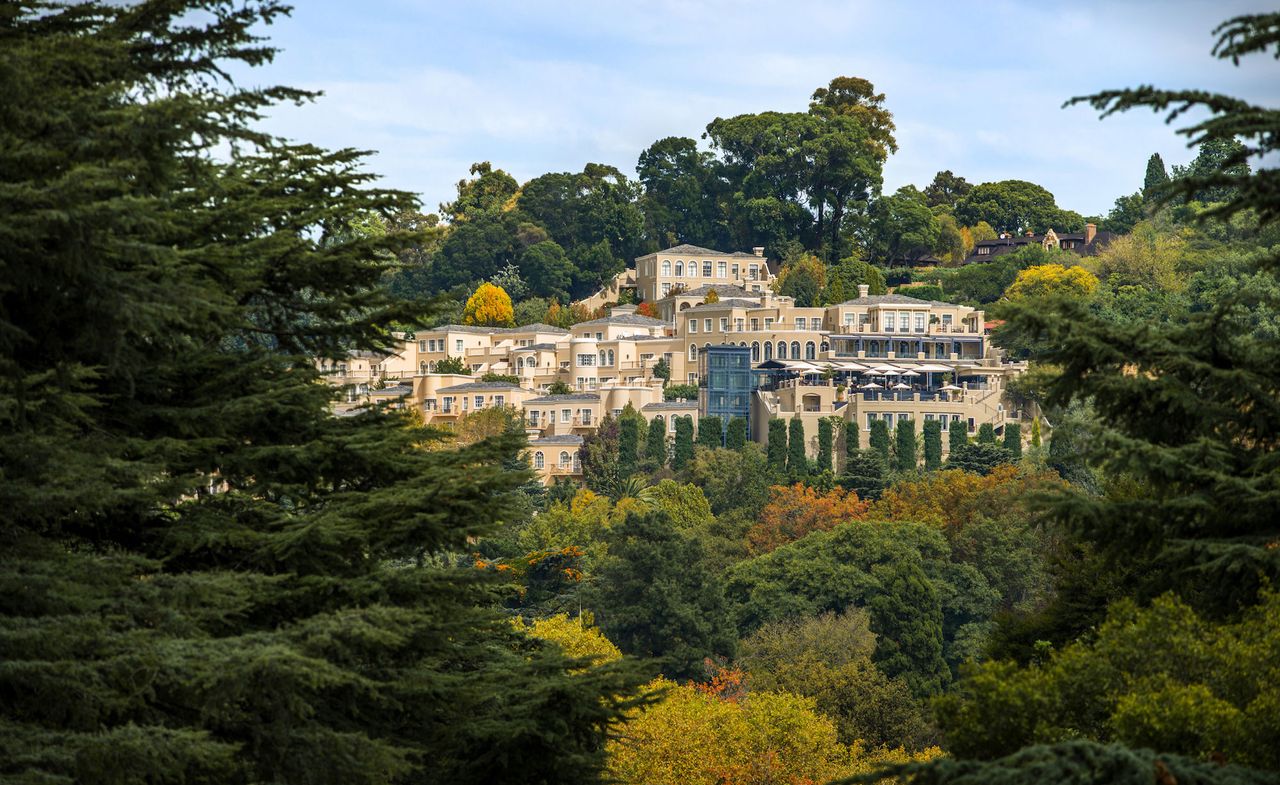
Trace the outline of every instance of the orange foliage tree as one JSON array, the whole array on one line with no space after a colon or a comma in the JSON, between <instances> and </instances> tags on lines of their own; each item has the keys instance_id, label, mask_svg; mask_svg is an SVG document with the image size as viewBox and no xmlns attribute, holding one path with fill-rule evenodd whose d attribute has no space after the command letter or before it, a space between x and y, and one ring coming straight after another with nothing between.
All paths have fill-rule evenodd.
<instances>
[{"instance_id":1,"label":"orange foliage tree","mask_svg":"<svg viewBox=\"0 0 1280 785\"><path fill-rule=\"evenodd\" d=\"M1034 492L1065 484L1054 472L1024 472L1014 465L1006 464L997 467L987 476L956 470L940 471L917 481L898 483L885 491L871 509L871 517L878 519L912 521L932 524L947 530L961 529L980 519L1000 517L1017 508L1025 509L1027 501Z\"/></svg>"},{"instance_id":2,"label":"orange foliage tree","mask_svg":"<svg viewBox=\"0 0 1280 785\"><path fill-rule=\"evenodd\" d=\"M503 288L488 282L481 284L467 301L464 308L463 323L469 325L492 326L514 326L514 313L511 298Z\"/></svg>"},{"instance_id":3,"label":"orange foliage tree","mask_svg":"<svg viewBox=\"0 0 1280 785\"><path fill-rule=\"evenodd\" d=\"M852 520L866 519L870 504L859 500L856 493L838 487L824 494L799 482L790 486L773 486L771 490L772 498L761 511L758 522L747 531L748 546L754 555L764 554L816 531L825 531Z\"/></svg>"},{"instance_id":4,"label":"orange foliage tree","mask_svg":"<svg viewBox=\"0 0 1280 785\"><path fill-rule=\"evenodd\" d=\"M650 301L640 302L636 309L636 313L639 315L651 318L658 318L658 310L656 304Z\"/></svg>"}]
</instances>

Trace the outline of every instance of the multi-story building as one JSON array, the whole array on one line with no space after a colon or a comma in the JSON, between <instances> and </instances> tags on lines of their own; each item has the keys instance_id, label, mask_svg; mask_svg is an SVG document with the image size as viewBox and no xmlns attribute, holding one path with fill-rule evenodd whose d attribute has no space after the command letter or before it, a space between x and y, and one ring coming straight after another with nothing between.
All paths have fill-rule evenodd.
<instances>
[{"instance_id":1,"label":"multi-story building","mask_svg":"<svg viewBox=\"0 0 1280 785\"><path fill-rule=\"evenodd\" d=\"M1070 251L1081 256L1092 256L1108 245L1115 237L1113 233L1105 231L1099 232L1095 224L1089 222L1082 233L1056 233L1051 227L1042 236L1029 231L1021 236L1005 234L995 239L978 242L963 263L968 264L990 261L998 256L1010 253L1028 245L1040 245L1046 249L1057 248Z\"/></svg>"},{"instance_id":2,"label":"multi-story building","mask_svg":"<svg viewBox=\"0 0 1280 785\"><path fill-rule=\"evenodd\" d=\"M662 416L670 434L678 417L712 414L747 417L752 438L765 443L770 418L800 418L816 454L817 421L826 416L857 423L864 434L872 421L963 421L971 432L986 422L998 427L1022 414L1009 409L1004 393L1009 379L1024 366L1004 361L990 344L981 309L896 295L869 295L864 285L853 300L822 307L802 307L770 290L774 275L761 254L727 254L686 245L637 259L635 287L647 297L654 294L661 320L638 315L634 306L613 306L608 316L561 329L543 323L508 329L449 325L405 335L395 354L384 357L354 355L348 363L327 368L334 382L372 396L380 386L396 385L378 397L402 397L419 409L428 423L448 427L469 412L507 406L522 415L531 440L531 460L545 481L581 474L575 450L605 416L616 416L629 404L647 419ZM664 361L672 382L700 384L702 395L698 401L663 401L663 382L653 371ZM447 359L460 359L471 375L437 373L437 365ZM686 288L665 287L678 280L691 284ZM568 393L552 394L552 386L568 388ZM716 278L724 261L725 279ZM719 301L705 302L712 290Z\"/></svg>"}]
</instances>

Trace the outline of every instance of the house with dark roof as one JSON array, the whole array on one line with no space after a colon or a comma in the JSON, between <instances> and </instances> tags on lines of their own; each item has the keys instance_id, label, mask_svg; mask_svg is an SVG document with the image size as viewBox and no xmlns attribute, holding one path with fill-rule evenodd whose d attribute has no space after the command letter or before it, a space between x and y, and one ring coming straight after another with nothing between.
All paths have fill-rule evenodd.
<instances>
[{"instance_id":1,"label":"house with dark roof","mask_svg":"<svg viewBox=\"0 0 1280 785\"><path fill-rule=\"evenodd\" d=\"M1118 235L1106 231L1098 232L1095 224L1086 224L1085 232L1073 233L1057 233L1052 227L1043 234L1027 233L1021 236L1005 235L995 239L978 242L968 257L964 260L964 264L987 262L1030 245L1039 245L1047 249L1054 248L1070 251L1082 257L1095 255L1112 242Z\"/></svg>"},{"instance_id":2,"label":"house with dark roof","mask_svg":"<svg viewBox=\"0 0 1280 785\"><path fill-rule=\"evenodd\" d=\"M765 258L763 247L755 247L750 254L740 251L726 252L688 244L682 244L635 259L635 285L638 298L644 301L660 301L677 289L689 291L708 285L734 285L750 293L767 291L776 276L776 264Z\"/></svg>"}]
</instances>

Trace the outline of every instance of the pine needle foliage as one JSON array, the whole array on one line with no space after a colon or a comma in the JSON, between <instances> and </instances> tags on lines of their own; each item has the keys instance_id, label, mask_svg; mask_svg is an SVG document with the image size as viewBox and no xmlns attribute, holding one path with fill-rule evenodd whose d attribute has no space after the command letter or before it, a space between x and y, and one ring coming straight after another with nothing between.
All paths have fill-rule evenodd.
<instances>
[{"instance_id":1,"label":"pine needle foliage","mask_svg":"<svg viewBox=\"0 0 1280 785\"><path fill-rule=\"evenodd\" d=\"M607 731L627 706L634 679L617 665L575 674L574 661L518 631L492 609L493 575L448 565L452 553L521 514L516 491L531 475L517 467L523 436L505 433L460 449L425 449L441 436L381 410L336 419L315 361L391 347L385 324L422 324L422 306L398 302L378 286L412 233L355 236L346 230L359 215L390 215L416 207L409 194L371 188L359 152L290 144L257 131L252 124L275 103L309 98L290 88L237 89L224 74L269 61L275 51L251 32L288 12L271 0L204 3L159 0L134 3L22 3L0 8L0 422L0 781L48 783L217 783L580 782L597 780Z\"/></svg>"}]
</instances>

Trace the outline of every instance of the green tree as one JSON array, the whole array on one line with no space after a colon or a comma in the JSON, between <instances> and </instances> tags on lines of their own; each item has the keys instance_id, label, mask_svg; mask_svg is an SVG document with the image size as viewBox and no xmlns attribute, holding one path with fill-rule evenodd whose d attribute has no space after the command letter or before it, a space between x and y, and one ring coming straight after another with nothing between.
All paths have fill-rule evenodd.
<instances>
[{"instance_id":1,"label":"green tree","mask_svg":"<svg viewBox=\"0 0 1280 785\"><path fill-rule=\"evenodd\" d=\"M1021 425L1017 423L1007 423L1004 430L1003 441L1003 448L1009 455L1012 461L1016 461L1020 459L1022 455Z\"/></svg>"},{"instance_id":2,"label":"green tree","mask_svg":"<svg viewBox=\"0 0 1280 785\"><path fill-rule=\"evenodd\" d=\"M884 266L904 260L912 259L932 251L938 241L938 224L923 195L912 186L904 186L891 196L883 197L875 202L870 211L870 232L868 244L868 251L872 259Z\"/></svg>"},{"instance_id":3,"label":"green tree","mask_svg":"<svg viewBox=\"0 0 1280 785\"><path fill-rule=\"evenodd\" d=\"M734 417L729 420L726 431L725 443L725 447L730 450L740 450L744 448L748 441L748 424L746 419L741 417Z\"/></svg>"},{"instance_id":4,"label":"green tree","mask_svg":"<svg viewBox=\"0 0 1280 785\"><path fill-rule=\"evenodd\" d=\"M1019 180L1008 180L992 183L984 183L974 187L956 206L955 215L957 220L966 225L974 225L981 221L988 223L997 230L1018 234L1030 231L1040 234L1051 228L1060 231L1083 231L1085 221L1080 215L1060 209L1056 204L1053 194L1037 184Z\"/></svg>"},{"instance_id":5,"label":"green tree","mask_svg":"<svg viewBox=\"0 0 1280 785\"><path fill-rule=\"evenodd\" d=\"M887 293L887 285L883 274L879 269L855 256L847 256L828 269L827 276L827 284L822 294L822 303L827 304L837 304L858 297L858 286L864 284L869 287L868 293L874 295Z\"/></svg>"},{"instance_id":6,"label":"green tree","mask_svg":"<svg viewBox=\"0 0 1280 785\"><path fill-rule=\"evenodd\" d=\"M547 395L566 395L572 393L572 390L566 382L560 379L555 379L547 386Z\"/></svg>"},{"instance_id":7,"label":"green tree","mask_svg":"<svg viewBox=\"0 0 1280 785\"><path fill-rule=\"evenodd\" d=\"M925 421L922 427L924 462L925 469L929 471L935 471L941 468L942 462L942 444L941 421L936 419Z\"/></svg>"},{"instance_id":8,"label":"green tree","mask_svg":"<svg viewBox=\"0 0 1280 785\"><path fill-rule=\"evenodd\" d=\"M767 451L767 463L770 469L779 474L785 472L787 456L787 422L777 418L769 420Z\"/></svg>"},{"instance_id":9,"label":"green tree","mask_svg":"<svg viewBox=\"0 0 1280 785\"><path fill-rule=\"evenodd\" d=\"M825 265L813 254L805 254L787 263L780 273L776 283L779 294L793 298L797 307L808 307L818 304L820 294L826 282Z\"/></svg>"},{"instance_id":10,"label":"green tree","mask_svg":"<svg viewBox=\"0 0 1280 785\"><path fill-rule=\"evenodd\" d=\"M1170 179L1162 158L1158 152L1152 154L1148 160L1141 195L1144 202L1155 202L1159 200Z\"/></svg>"},{"instance_id":11,"label":"green tree","mask_svg":"<svg viewBox=\"0 0 1280 785\"><path fill-rule=\"evenodd\" d=\"M444 374L448 374L471 375L471 369L464 361L462 357L447 357L435 363L435 373Z\"/></svg>"},{"instance_id":12,"label":"green tree","mask_svg":"<svg viewBox=\"0 0 1280 785\"><path fill-rule=\"evenodd\" d=\"M684 469L694 454L694 427L692 418L688 416L675 417L675 432L674 445L671 463L671 468L678 471Z\"/></svg>"},{"instance_id":13,"label":"green tree","mask_svg":"<svg viewBox=\"0 0 1280 785\"><path fill-rule=\"evenodd\" d=\"M696 385L688 384L669 384L663 389L664 400L670 401L675 400L686 400L697 401L698 397L698 389Z\"/></svg>"},{"instance_id":14,"label":"green tree","mask_svg":"<svg viewBox=\"0 0 1280 785\"><path fill-rule=\"evenodd\" d=\"M870 425L869 444L870 449L878 454L886 467L890 465L892 442L889 432L889 426L887 420L881 419L872 420Z\"/></svg>"},{"instance_id":15,"label":"green tree","mask_svg":"<svg viewBox=\"0 0 1280 785\"><path fill-rule=\"evenodd\" d=\"M663 674L674 679L691 679L703 676L703 658L733 655L735 643L720 580L704 567L700 542L676 530L665 511L641 515L631 514L610 532L608 561L599 571L589 602L602 632L626 654L655 659Z\"/></svg>"},{"instance_id":16,"label":"green tree","mask_svg":"<svg viewBox=\"0 0 1280 785\"><path fill-rule=\"evenodd\" d=\"M440 211L454 223L459 223L475 217L481 213L495 213L501 211L503 207L517 192L519 188L517 181L502 169L493 169L490 161L472 163L470 169L473 179L458 181L457 186L457 197L454 202L440 205Z\"/></svg>"},{"instance_id":17,"label":"green tree","mask_svg":"<svg viewBox=\"0 0 1280 785\"><path fill-rule=\"evenodd\" d=\"M584 481L587 487L596 493L616 498L622 486L624 474L620 451L621 441L621 429L619 421L613 417L611 413L607 413L599 422L595 430L584 438L579 453Z\"/></svg>"},{"instance_id":18,"label":"green tree","mask_svg":"<svg viewBox=\"0 0 1280 785\"><path fill-rule=\"evenodd\" d=\"M530 282L530 292L536 296L558 301L567 301L571 299L571 293L576 267L567 257L562 247L554 241L544 240L524 248L519 257L518 266L524 278Z\"/></svg>"},{"instance_id":19,"label":"green tree","mask_svg":"<svg viewBox=\"0 0 1280 785\"><path fill-rule=\"evenodd\" d=\"M699 418L697 433L697 444L710 449L720 448L724 446L724 422L719 416L704 416Z\"/></svg>"},{"instance_id":20,"label":"green tree","mask_svg":"<svg viewBox=\"0 0 1280 785\"><path fill-rule=\"evenodd\" d=\"M949 454L955 454L969 444L968 429L966 424L961 420L953 418L949 425L948 437L949 441Z\"/></svg>"},{"instance_id":21,"label":"green tree","mask_svg":"<svg viewBox=\"0 0 1280 785\"><path fill-rule=\"evenodd\" d=\"M815 470L820 473L833 471L833 443L834 439L833 432L834 424L831 418L824 417L819 420L818 427L818 452Z\"/></svg>"},{"instance_id":22,"label":"green tree","mask_svg":"<svg viewBox=\"0 0 1280 785\"><path fill-rule=\"evenodd\" d=\"M856 493L861 499L877 499L885 488L888 469L880 453L872 449L856 450L848 456L845 468L840 481L842 486Z\"/></svg>"},{"instance_id":23,"label":"green tree","mask_svg":"<svg viewBox=\"0 0 1280 785\"><path fill-rule=\"evenodd\" d=\"M986 444L995 445L997 441L993 423L982 423L979 427L976 440L978 444Z\"/></svg>"},{"instance_id":24,"label":"green tree","mask_svg":"<svg viewBox=\"0 0 1280 785\"><path fill-rule=\"evenodd\" d=\"M671 374L670 365L665 356L659 358L653 367L652 371L654 378L663 379L664 387L669 383Z\"/></svg>"},{"instance_id":25,"label":"green tree","mask_svg":"<svg viewBox=\"0 0 1280 785\"><path fill-rule=\"evenodd\" d=\"M954 209L958 203L962 199L972 190L973 186L962 177L953 174L950 170L937 172L930 185L924 189L923 194L929 207L945 206Z\"/></svg>"},{"instance_id":26,"label":"green tree","mask_svg":"<svg viewBox=\"0 0 1280 785\"><path fill-rule=\"evenodd\" d=\"M667 137L656 142L640 154L637 166L638 179L644 190L641 205L645 216L646 234L665 248L683 242L712 248L729 247L722 205L727 184L718 176L718 165L713 154L699 150L695 140L681 137Z\"/></svg>"},{"instance_id":27,"label":"green tree","mask_svg":"<svg viewBox=\"0 0 1280 785\"><path fill-rule=\"evenodd\" d=\"M995 467L1010 462L1011 457L1008 451L996 444L980 441L963 446L950 454L946 463L947 469L958 469L982 475L989 475Z\"/></svg>"},{"instance_id":28,"label":"green tree","mask_svg":"<svg viewBox=\"0 0 1280 785\"><path fill-rule=\"evenodd\" d=\"M807 476L811 470L806 453L806 441L803 421L798 416L794 416L788 423L787 458L787 472L793 477L799 478Z\"/></svg>"},{"instance_id":29,"label":"green tree","mask_svg":"<svg viewBox=\"0 0 1280 785\"><path fill-rule=\"evenodd\" d=\"M390 220L418 208L406 193L371 189L360 154L287 143L253 126L260 116L308 94L287 88L240 88L225 75L269 61L275 51L255 34L287 11L275 3L102 3L6 5L0 59L5 284L0 291L0 596L0 727L4 777L15 782L598 782L607 730L620 720L635 681L615 665L583 672L557 648L524 635L492 607L493 574L451 564L472 540L522 518L518 492L530 473L511 469L525 441L507 432L459 449L435 449L441 436L392 411L332 417L333 390L319 376L315 360L340 361L352 350L386 352L396 346L387 324L423 324L423 307L394 300L382 283L403 250L423 238L400 229L357 235L346 228L373 213Z\"/></svg>"},{"instance_id":30,"label":"green tree","mask_svg":"<svg viewBox=\"0 0 1280 785\"><path fill-rule=\"evenodd\" d=\"M1133 227L1148 217L1148 206L1143 194L1139 192L1130 195L1118 197L1105 219L1102 228L1113 233L1126 234L1132 231Z\"/></svg>"},{"instance_id":31,"label":"green tree","mask_svg":"<svg viewBox=\"0 0 1280 785\"><path fill-rule=\"evenodd\" d=\"M667 428L665 418L660 415L655 415L648 423L648 427L645 451L645 459L657 467L665 466L668 460L667 449Z\"/></svg>"},{"instance_id":32,"label":"green tree","mask_svg":"<svg viewBox=\"0 0 1280 785\"><path fill-rule=\"evenodd\" d=\"M849 420L844 423L844 434L845 464L849 461L859 449L861 436L859 424L856 420Z\"/></svg>"},{"instance_id":33,"label":"green tree","mask_svg":"<svg viewBox=\"0 0 1280 785\"><path fill-rule=\"evenodd\" d=\"M895 445L894 449L895 469L900 472L911 472L916 471L918 446L915 429L915 420L900 421L899 421L895 430Z\"/></svg>"},{"instance_id":34,"label":"green tree","mask_svg":"<svg viewBox=\"0 0 1280 785\"><path fill-rule=\"evenodd\" d=\"M634 472L639 462L641 434L645 426L644 418L637 412L629 401L619 416L619 447L618 459L621 472L625 476Z\"/></svg>"}]
</instances>

